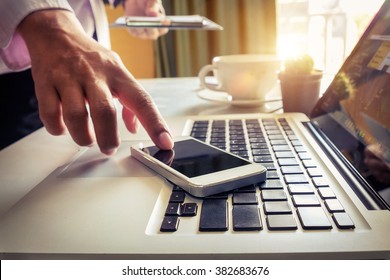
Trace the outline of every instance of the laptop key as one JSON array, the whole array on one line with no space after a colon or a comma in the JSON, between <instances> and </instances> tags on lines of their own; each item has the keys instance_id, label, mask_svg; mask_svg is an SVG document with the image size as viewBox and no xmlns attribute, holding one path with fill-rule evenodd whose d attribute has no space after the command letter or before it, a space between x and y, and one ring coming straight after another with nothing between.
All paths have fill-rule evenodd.
<instances>
[{"instance_id":1,"label":"laptop key","mask_svg":"<svg viewBox=\"0 0 390 280\"><path fill-rule=\"evenodd\" d=\"M283 139L281 140L270 140L270 142L272 146L281 145L288 145L287 141Z\"/></svg>"},{"instance_id":2,"label":"laptop key","mask_svg":"<svg viewBox=\"0 0 390 280\"><path fill-rule=\"evenodd\" d=\"M264 210L265 214L274 215L287 214L291 214L292 212L291 208L288 202L286 201L272 201L270 202L264 202Z\"/></svg>"},{"instance_id":3,"label":"laptop key","mask_svg":"<svg viewBox=\"0 0 390 280\"><path fill-rule=\"evenodd\" d=\"M168 216L179 216L180 214L180 203L169 203L166 210L165 215Z\"/></svg>"},{"instance_id":4,"label":"laptop key","mask_svg":"<svg viewBox=\"0 0 390 280\"><path fill-rule=\"evenodd\" d=\"M250 185L236 189L235 188L234 192L249 193L255 193L256 191L256 186L252 184L253 185Z\"/></svg>"},{"instance_id":5,"label":"laptop key","mask_svg":"<svg viewBox=\"0 0 390 280\"><path fill-rule=\"evenodd\" d=\"M251 138L264 137L264 135L260 128L247 128L248 136L251 140Z\"/></svg>"},{"instance_id":6,"label":"laptop key","mask_svg":"<svg viewBox=\"0 0 390 280\"><path fill-rule=\"evenodd\" d=\"M298 215L299 218L303 228L309 230L326 229L330 229L333 227L332 226L325 212L324 211L321 207L298 207L297 211Z\"/></svg>"},{"instance_id":7,"label":"laptop key","mask_svg":"<svg viewBox=\"0 0 390 280\"><path fill-rule=\"evenodd\" d=\"M313 168L317 167L317 163L313 160L302 160L303 166L306 168Z\"/></svg>"},{"instance_id":8,"label":"laptop key","mask_svg":"<svg viewBox=\"0 0 390 280\"><path fill-rule=\"evenodd\" d=\"M208 127L206 126L202 126L204 127L193 127L192 132L206 132L208 131Z\"/></svg>"},{"instance_id":9,"label":"laptop key","mask_svg":"<svg viewBox=\"0 0 390 280\"><path fill-rule=\"evenodd\" d=\"M215 120L212 122L212 126L215 127L225 127L225 120Z\"/></svg>"},{"instance_id":10,"label":"laptop key","mask_svg":"<svg viewBox=\"0 0 390 280\"><path fill-rule=\"evenodd\" d=\"M275 127L272 129L270 129L266 131L266 134L269 135L282 135L282 134L278 128L277 130L277 126L275 129Z\"/></svg>"},{"instance_id":11,"label":"laptop key","mask_svg":"<svg viewBox=\"0 0 390 280\"><path fill-rule=\"evenodd\" d=\"M287 215L268 215L266 219L268 228L270 230L295 230L297 229L297 225L293 215L285 214Z\"/></svg>"},{"instance_id":12,"label":"laptop key","mask_svg":"<svg viewBox=\"0 0 390 280\"><path fill-rule=\"evenodd\" d=\"M268 145L265 143L253 143L250 145L252 150L255 149L268 149Z\"/></svg>"},{"instance_id":13,"label":"laptop key","mask_svg":"<svg viewBox=\"0 0 390 280\"><path fill-rule=\"evenodd\" d=\"M277 159L284 158L295 158L294 154L293 152L285 151L277 151L279 152L275 152L275 155Z\"/></svg>"},{"instance_id":14,"label":"laptop key","mask_svg":"<svg viewBox=\"0 0 390 280\"><path fill-rule=\"evenodd\" d=\"M237 204L258 204L258 200L256 194L257 193L244 193L238 192L233 194L232 201L234 205Z\"/></svg>"},{"instance_id":15,"label":"laptop key","mask_svg":"<svg viewBox=\"0 0 390 280\"><path fill-rule=\"evenodd\" d=\"M224 138L226 137L226 133L225 132L221 133L223 132L212 132L210 136L210 138Z\"/></svg>"},{"instance_id":16,"label":"laptop key","mask_svg":"<svg viewBox=\"0 0 390 280\"><path fill-rule=\"evenodd\" d=\"M323 172L318 168L308 168L307 171L309 176L312 177L322 177Z\"/></svg>"},{"instance_id":17,"label":"laptop key","mask_svg":"<svg viewBox=\"0 0 390 280\"><path fill-rule=\"evenodd\" d=\"M303 169L299 166L282 166L281 169L281 171L283 175L288 174L304 174Z\"/></svg>"},{"instance_id":18,"label":"laptop key","mask_svg":"<svg viewBox=\"0 0 390 280\"><path fill-rule=\"evenodd\" d=\"M273 161L273 160L271 156L264 155L266 156L254 156L253 158L254 162L259 163L272 163Z\"/></svg>"},{"instance_id":19,"label":"laptop key","mask_svg":"<svg viewBox=\"0 0 390 280\"><path fill-rule=\"evenodd\" d=\"M248 159L249 157L248 152L246 151L230 151L231 153L240 157Z\"/></svg>"},{"instance_id":20,"label":"laptop key","mask_svg":"<svg viewBox=\"0 0 390 280\"><path fill-rule=\"evenodd\" d=\"M231 145L230 147L230 151L247 151L247 149L246 145Z\"/></svg>"},{"instance_id":21,"label":"laptop key","mask_svg":"<svg viewBox=\"0 0 390 280\"><path fill-rule=\"evenodd\" d=\"M288 187L289 192L291 195L300 194L314 194L314 186L310 184L289 184Z\"/></svg>"},{"instance_id":22,"label":"laptop key","mask_svg":"<svg viewBox=\"0 0 390 280\"><path fill-rule=\"evenodd\" d=\"M177 231L179 223L179 217L177 216L165 216L164 218L161 226L160 229L161 232L172 232Z\"/></svg>"},{"instance_id":23,"label":"laptop key","mask_svg":"<svg viewBox=\"0 0 390 280\"><path fill-rule=\"evenodd\" d=\"M288 135L295 135L294 131L290 130L292 129L290 128L285 127L284 130L287 136Z\"/></svg>"},{"instance_id":24,"label":"laptop key","mask_svg":"<svg viewBox=\"0 0 390 280\"><path fill-rule=\"evenodd\" d=\"M282 166L290 166L299 165L299 164L297 160L298 159L292 158L279 158L278 161L279 165Z\"/></svg>"},{"instance_id":25,"label":"laptop key","mask_svg":"<svg viewBox=\"0 0 390 280\"><path fill-rule=\"evenodd\" d=\"M351 229L355 228L355 226L352 220L347 213L343 212L339 213L334 213L332 217L336 225L339 229Z\"/></svg>"},{"instance_id":26,"label":"laptop key","mask_svg":"<svg viewBox=\"0 0 390 280\"><path fill-rule=\"evenodd\" d=\"M299 140L298 136L294 135L288 135L289 140L292 141Z\"/></svg>"},{"instance_id":27,"label":"laptop key","mask_svg":"<svg viewBox=\"0 0 390 280\"><path fill-rule=\"evenodd\" d=\"M209 143L212 145L223 150L226 150L226 144L224 143Z\"/></svg>"},{"instance_id":28,"label":"laptop key","mask_svg":"<svg viewBox=\"0 0 390 280\"><path fill-rule=\"evenodd\" d=\"M210 142L212 145L219 143L226 143L226 140L223 138L212 138L211 137Z\"/></svg>"},{"instance_id":29,"label":"laptop key","mask_svg":"<svg viewBox=\"0 0 390 280\"><path fill-rule=\"evenodd\" d=\"M209 125L209 121L194 121L193 127L208 127Z\"/></svg>"},{"instance_id":30,"label":"laptop key","mask_svg":"<svg viewBox=\"0 0 390 280\"><path fill-rule=\"evenodd\" d=\"M245 140L245 136L243 135L231 134L230 136L230 140Z\"/></svg>"},{"instance_id":31,"label":"laptop key","mask_svg":"<svg viewBox=\"0 0 390 280\"><path fill-rule=\"evenodd\" d=\"M300 140L292 140L290 141L291 143L294 147L299 146L303 146L303 145Z\"/></svg>"},{"instance_id":32,"label":"laptop key","mask_svg":"<svg viewBox=\"0 0 390 280\"><path fill-rule=\"evenodd\" d=\"M276 169L276 167L274 163L262 163L262 164L268 171L272 171L270 170L275 171Z\"/></svg>"},{"instance_id":33,"label":"laptop key","mask_svg":"<svg viewBox=\"0 0 390 280\"><path fill-rule=\"evenodd\" d=\"M297 156L301 159L299 160L310 160L311 158L310 154L307 152L301 152L297 154L299 155Z\"/></svg>"},{"instance_id":34,"label":"laptop key","mask_svg":"<svg viewBox=\"0 0 390 280\"><path fill-rule=\"evenodd\" d=\"M312 179L314 186L318 187L316 188L323 187L328 187L329 185L328 181L325 178L321 177L313 177Z\"/></svg>"},{"instance_id":35,"label":"laptop key","mask_svg":"<svg viewBox=\"0 0 390 280\"><path fill-rule=\"evenodd\" d=\"M229 196L229 192L222 192L224 193L219 193L205 197L208 199L223 199L227 200Z\"/></svg>"},{"instance_id":36,"label":"laptop key","mask_svg":"<svg viewBox=\"0 0 390 280\"><path fill-rule=\"evenodd\" d=\"M325 205L329 212L331 213L340 212L344 212L344 208L340 202L336 199L326 199L325 201Z\"/></svg>"},{"instance_id":37,"label":"laptop key","mask_svg":"<svg viewBox=\"0 0 390 280\"><path fill-rule=\"evenodd\" d=\"M275 152L287 151L291 151L291 150L290 146L286 145L276 145L272 147Z\"/></svg>"},{"instance_id":38,"label":"laptop key","mask_svg":"<svg viewBox=\"0 0 390 280\"><path fill-rule=\"evenodd\" d=\"M267 180L264 182L259 184L259 188L262 189L283 189L283 185L281 181L279 180Z\"/></svg>"},{"instance_id":39,"label":"laptop key","mask_svg":"<svg viewBox=\"0 0 390 280\"><path fill-rule=\"evenodd\" d=\"M286 184L288 184L309 183L309 182L306 176L302 174L288 174L284 176L284 177Z\"/></svg>"},{"instance_id":40,"label":"laptop key","mask_svg":"<svg viewBox=\"0 0 390 280\"><path fill-rule=\"evenodd\" d=\"M204 199L202 205L201 214L200 218L199 231L228 231L228 222L227 201L224 199Z\"/></svg>"},{"instance_id":41,"label":"laptop key","mask_svg":"<svg viewBox=\"0 0 390 280\"><path fill-rule=\"evenodd\" d=\"M298 153L304 152L308 152L307 151L306 147L302 146L294 146L294 150Z\"/></svg>"},{"instance_id":42,"label":"laptop key","mask_svg":"<svg viewBox=\"0 0 390 280\"><path fill-rule=\"evenodd\" d=\"M306 194L304 195L294 195L292 196L292 200L295 206L298 207L318 206L320 206L321 205L319 201L315 195L312 195Z\"/></svg>"},{"instance_id":43,"label":"laptop key","mask_svg":"<svg viewBox=\"0 0 390 280\"><path fill-rule=\"evenodd\" d=\"M266 142L265 138L261 137L256 137L258 138L253 138L249 139L249 141L251 144L258 143L266 143Z\"/></svg>"},{"instance_id":44,"label":"laptop key","mask_svg":"<svg viewBox=\"0 0 390 280\"><path fill-rule=\"evenodd\" d=\"M321 187L323 188L318 188L318 192L322 199L327 199L336 198L336 197L333 191L330 187Z\"/></svg>"},{"instance_id":45,"label":"laptop key","mask_svg":"<svg viewBox=\"0 0 390 280\"><path fill-rule=\"evenodd\" d=\"M261 230L262 228L262 224L261 222L259 210L257 205L235 205L234 204L232 214L233 212L233 229L236 231L240 231Z\"/></svg>"},{"instance_id":46,"label":"laptop key","mask_svg":"<svg viewBox=\"0 0 390 280\"><path fill-rule=\"evenodd\" d=\"M252 149L252 155L255 156L262 156L266 155L269 156L270 154L270 152L268 148L264 148L266 149Z\"/></svg>"},{"instance_id":47,"label":"laptop key","mask_svg":"<svg viewBox=\"0 0 390 280\"><path fill-rule=\"evenodd\" d=\"M272 171L268 170L266 176L267 180L279 179L280 178L279 173L275 170Z\"/></svg>"},{"instance_id":48,"label":"laptop key","mask_svg":"<svg viewBox=\"0 0 390 280\"><path fill-rule=\"evenodd\" d=\"M206 139L207 137L207 133L199 132L192 132L190 135L195 138L200 140L201 139Z\"/></svg>"},{"instance_id":49,"label":"laptop key","mask_svg":"<svg viewBox=\"0 0 390 280\"><path fill-rule=\"evenodd\" d=\"M270 135L267 137L271 140L284 140L285 139L283 135L279 134L281 135Z\"/></svg>"},{"instance_id":50,"label":"laptop key","mask_svg":"<svg viewBox=\"0 0 390 280\"><path fill-rule=\"evenodd\" d=\"M282 189L278 190L278 189L274 190L262 190L261 192L261 196L263 201L283 201L287 200L287 196L284 190Z\"/></svg>"},{"instance_id":51,"label":"laptop key","mask_svg":"<svg viewBox=\"0 0 390 280\"><path fill-rule=\"evenodd\" d=\"M185 216L187 217L192 216L196 216L198 207L196 203L183 203L181 207L181 216Z\"/></svg>"},{"instance_id":52,"label":"laptop key","mask_svg":"<svg viewBox=\"0 0 390 280\"><path fill-rule=\"evenodd\" d=\"M171 203L180 203L184 202L185 198L185 192L183 191L173 191L171 194L169 201Z\"/></svg>"}]
</instances>

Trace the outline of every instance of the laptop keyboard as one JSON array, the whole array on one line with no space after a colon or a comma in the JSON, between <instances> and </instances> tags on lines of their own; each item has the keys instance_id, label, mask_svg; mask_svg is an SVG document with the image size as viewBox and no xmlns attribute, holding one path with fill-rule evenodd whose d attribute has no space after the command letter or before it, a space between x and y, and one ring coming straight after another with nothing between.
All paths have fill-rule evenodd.
<instances>
[{"instance_id":1,"label":"laptop keyboard","mask_svg":"<svg viewBox=\"0 0 390 280\"><path fill-rule=\"evenodd\" d=\"M291 231L300 228L307 230L320 230L336 228L341 229L352 229L356 226L336 196L321 170L313 159L308 151L293 131L285 118L265 118L263 119L247 119L204 121L195 121L192 127L191 136L244 158L262 164L267 168L267 180L254 185L246 186L227 193L223 193L202 199L188 200L191 196L178 187L174 186L161 226L160 231L165 232L172 232L180 229L180 220L198 216L198 231L226 231L231 229L235 231L260 231L266 228L270 230Z\"/></svg>"}]
</instances>

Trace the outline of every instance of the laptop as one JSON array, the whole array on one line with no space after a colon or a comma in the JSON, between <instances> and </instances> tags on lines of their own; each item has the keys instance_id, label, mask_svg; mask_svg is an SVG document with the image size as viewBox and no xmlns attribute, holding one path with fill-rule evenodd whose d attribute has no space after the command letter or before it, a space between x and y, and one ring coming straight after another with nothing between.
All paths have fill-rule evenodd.
<instances>
[{"instance_id":1,"label":"laptop","mask_svg":"<svg viewBox=\"0 0 390 280\"><path fill-rule=\"evenodd\" d=\"M188 135L264 165L267 169L267 179L263 182L205 198L194 197L168 182L130 156L130 146L148 138L142 133L125 139L115 156L108 158L100 154L97 147L75 149L67 146L53 151L47 146L47 151L53 153L52 161L33 166L25 172L41 172L55 168L43 181L29 182L30 187L23 191L8 174L2 173L0 224L0 242L1 258L70 258L216 259L240 258L263 259L367 259L390 258L390 76L390 2L386 1L314 109L311 118L299 113L271 114L249 114L173 117L166 118L175 135ZM16 165L19 159L7 158L7 150L2 153L1 164Z\"/></svg>"}]
</instances>

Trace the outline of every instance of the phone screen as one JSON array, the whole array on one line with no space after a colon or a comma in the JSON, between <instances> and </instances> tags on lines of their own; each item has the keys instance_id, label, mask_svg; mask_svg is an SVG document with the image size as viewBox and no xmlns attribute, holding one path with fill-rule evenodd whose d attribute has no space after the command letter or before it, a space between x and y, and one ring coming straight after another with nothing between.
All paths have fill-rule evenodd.
<instances>
[{"instance_id":1,"label":"phone screen","mask_svg":"<svg viewBox=\"0 0 390 280\"><path fill-rule=\"evenodd\" d=\"M160 161L168 165L172 168L190 178L237 167L247 165L251 163L238 157L233 156L223 151L214 148L195 140L189 139L186 140L175 142L175 146L173 150L161 150L155 146L149 147L147 149L149 154Z\"/></svg>"}]
</instances>

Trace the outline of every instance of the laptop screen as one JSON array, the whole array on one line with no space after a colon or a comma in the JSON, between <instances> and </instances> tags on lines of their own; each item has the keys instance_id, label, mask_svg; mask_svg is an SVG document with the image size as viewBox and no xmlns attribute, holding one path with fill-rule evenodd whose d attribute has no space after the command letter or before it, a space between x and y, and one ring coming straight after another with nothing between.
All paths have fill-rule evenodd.
<instances>
[{"instance_id":1,"label":"laptop screen","mask_svg":"<svg viewBox=\"0 0 390 280\"><path fill-rule=\"evenodd\" d=\"M312 119L320 128L344 156L347 160L366 182L389 206L390 202L390 1L386 1L364 34L355 48L338 73L325 93L312 112Z\"/></svg>"}]
</instances>

